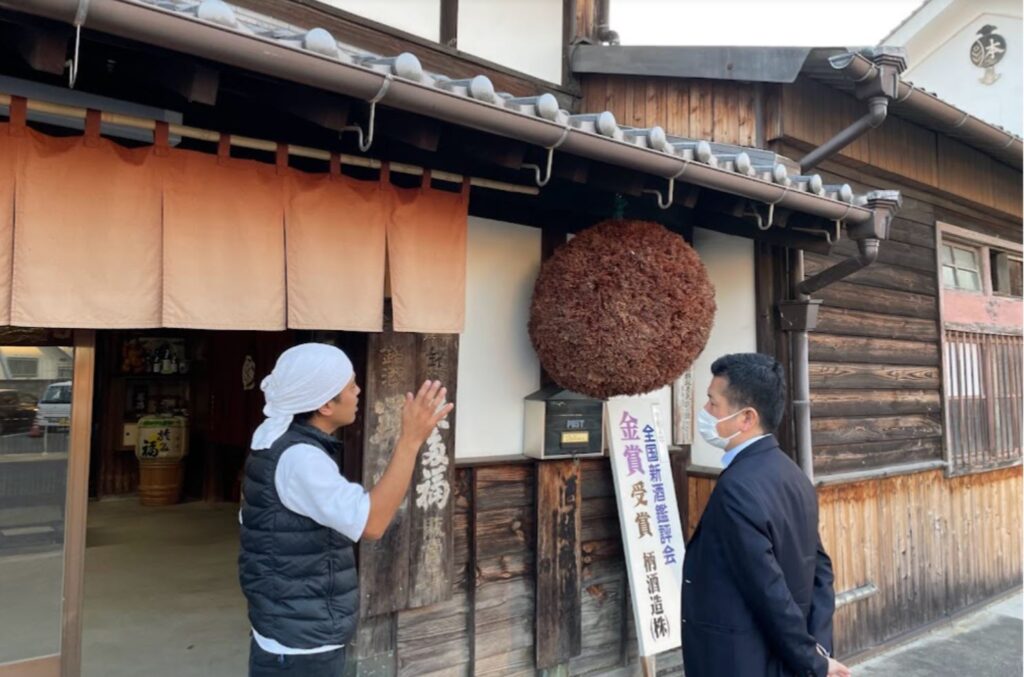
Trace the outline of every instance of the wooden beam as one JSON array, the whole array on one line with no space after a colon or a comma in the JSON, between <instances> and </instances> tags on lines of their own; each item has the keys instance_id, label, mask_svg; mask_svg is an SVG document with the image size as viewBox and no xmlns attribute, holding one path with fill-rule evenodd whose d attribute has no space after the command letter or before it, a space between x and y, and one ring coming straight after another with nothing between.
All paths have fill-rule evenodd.
<instances>
[{"instance_id":1,"label":"wooden beam","mask_svg":"<svg viewBox=\"0 0 1024 677\"><path fill-rule=\"evenodd\" d=\"M216 106L220 83L220 71L198 63L185 64L168 62L164 67L160 77L165 86L181 96L190 103L198 103L209 106Z\"/></svg>"},{"instance_id":2,"label":"wooden beam","mask_svg":"<svg viewBox=\"0 0 1024 677\"><path fill-rule=\"evenodd\" d=\"M14 44L19 54L33 70L58 75L63 74L67 66L68 52L68 45L71 34L70 26L56 25L44 27L40 25L30 25L26 24L19 27L15 32Z\"/></svg>"},{"instance_id":3,"label":"wooden beam","mask_svg":"<svg viewBox=\"0 0 1024 677\"><path fill-rule=\"evenodd\" d=\"M581 524L581 495L580 466L578 460L540 462L537 471L537 595L535 633L536 637L536 667L541 670L556 668L582 652L582 612L580 590L581 562L580 540Z\"/></svg>"}]
</instances>

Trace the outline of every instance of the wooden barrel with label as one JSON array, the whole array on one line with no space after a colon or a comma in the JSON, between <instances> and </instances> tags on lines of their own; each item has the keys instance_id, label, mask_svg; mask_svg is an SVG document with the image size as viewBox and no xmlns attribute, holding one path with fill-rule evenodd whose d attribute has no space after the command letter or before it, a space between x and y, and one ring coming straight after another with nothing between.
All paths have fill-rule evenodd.
<instances>
[{"instance_id":1,"label":"wooden barrel with label","mask_svg":"<svg viewBox=\"0 0 1024 677\"><path fill-rule=\"evenodd\" d=\"M188 427L186 419L181 416L146 416L139 419L136 452L139 463L139 502L145 506L171 505L180 502L184 481L184 458L187 454Z\"/></svg>"}]
</instances>

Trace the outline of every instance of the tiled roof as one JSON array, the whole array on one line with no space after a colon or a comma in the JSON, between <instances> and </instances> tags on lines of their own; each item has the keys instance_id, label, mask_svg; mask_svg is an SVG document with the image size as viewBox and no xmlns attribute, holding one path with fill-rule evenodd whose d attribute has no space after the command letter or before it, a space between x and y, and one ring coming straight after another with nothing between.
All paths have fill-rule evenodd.
<instances>
[{"instance_id":1,"label":"tiled roof","mask_svg":"<svg viewBox=\"0 0 1024 677\"><path fill-rule=\"evenodd\" d=\"M303 28L217 0L105 0L110 11L143 8L192 22L156 33L164 46L239 65L226 39L213 46L199 29L202 24L262 42L269 48L260 49L260 66L271 70L284 58L295 62L295 56L285 56L271 46L318 58L308 61L317 73L306 78L308 84L331 83L329 66L331 61L339 63L338 80L365 70L384 77L378 86L366 78L360 80L361 93L380 87L377 97L365 96L371 103L387 94L381 105L404 105L413 100L421 113L507 135L518 118L532 119L533 143L542 136L550 157L554 149L620 165L669 180L669 192L675 179L834 220L864 223L871 219L866 196L855 196L848 185L825 185L820 175L800 176L797 163L768 151L670 135L658 126L642 129L620 125L611 112L601 111L574 114L561 108L554 94L543 91L524 97L497 91L490 79L483 75L460 80L426 70L414 53L374 54L353 46L321 27ZM116 28L121 35L145 40L157 21L152 12L144 12L146 21L123 20ZM480 104L443 117L441 109L451 102L450 96ZM430 97L424 90L435 90L440 96ZM538 179L545 169L537 168Z\"/></svg>"}]
</instances>

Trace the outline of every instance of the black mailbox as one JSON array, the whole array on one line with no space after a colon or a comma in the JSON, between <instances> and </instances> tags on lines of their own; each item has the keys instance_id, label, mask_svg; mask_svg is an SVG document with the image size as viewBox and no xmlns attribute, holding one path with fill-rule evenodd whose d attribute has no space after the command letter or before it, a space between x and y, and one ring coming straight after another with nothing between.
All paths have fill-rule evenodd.
<instances>
[{"instance_id":1,"label":"black mailbox","mask_svg":"<svg viewBox=\"0 0 1024 677\"><path fill-rule=\"evenodd\" d=\"M603 438L605 401L582 395L554 385L543 388L525 398L524 450L526 455L539 459L601 456L604 452Z\"/></svg>"}]
</instances>

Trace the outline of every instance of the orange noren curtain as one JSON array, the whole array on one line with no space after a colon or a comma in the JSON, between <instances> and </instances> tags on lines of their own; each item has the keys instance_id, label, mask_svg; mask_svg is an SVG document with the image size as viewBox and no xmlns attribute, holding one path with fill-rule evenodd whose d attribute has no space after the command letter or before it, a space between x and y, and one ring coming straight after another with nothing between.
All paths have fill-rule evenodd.
<instances>
[{"instance_id":1,"label":"orange noren curtain","mask_svg":"<svg viewBox=\"0 0 1024 677\"><path fill-rule=\"evenodd\" d=\"M13 135L17 131L8 124L0 124L0 188L0 326L10 324L14 217L15 183L15 171L21 138Z\"/></svg>"},{"instance_id":2,"label":"orange noren curtain","mask_svg":"<svg viewBox=\"0 0 1024 677\"><path fill-rule=\"evenodd\" d=\"M467 223L469 191L468 177L459 193L431 189L429 170L420 188L409 189L386 185L390 206L387 227L387 249L395 331L433 333L459 333L464 329L465 311Z\"/></svg>"},{"instance_id":3,"label":"orange noren curtain","mask_svg":"<svg viewBox=\"0 0 1024 677\"><path fill-rule=\"evenodd\" d=\"M390 283L396 331L455 334L464 329L468 183L457 193L430 188L429 171L421 188L401 189L391 185L385 166L380 182L359 181L339 174L336 156L329 176L310 176L287 168L284 149L279 149L277 166L228 158L226 137L215 155L166 148L167 129L158 125L154 146L129 149L99 136L99 115L90 110L84 137L50 137L26 128L23 101L14 99L10 124L0 124L0 325L82 328L141 328L164 327L278 331L286 328L381 331L385 283Z\"/></svg>"},{"instance_id":4,"label":"orange noren curtain","mask_svg":"<svg viewBox=\"0 0 1024 677\"><path fill-rule=\"evenodd\" d=\"M222 143L222 155L216 156L187 151L174 151L167 160L164 188L163 326L214 329L280 330L286 329L286 307L283 180L274 166L251 161L234 160L223 156L227 145Z\"/></svg>"},{"instance_id":5,"label":"orange noren curtain","mask_svg":"<svg viewBox=\"0 0 1024 677\"><path fill-rule=\"evenodd\" d=\"M21 326L105 328L147 328L160 326L161 246L161 182L151 158L153 147L128 149L98 137L98 119L95 133L73 138L53 138L28 129L17 171L17 180L11 304L11 324Z\"/></svg>"},{"instance_id":6,"label":"orange noren curtain","mask_svg":"<svg viewBox=\"0 0 1024 677\"><path fill-rule=\"evenodd\" d=\"M294 328L377 332L382 330L385 264L385 207L380 182L362 181L336 173L324 176L311 176L292 171L289 177L286 213L288 316L288 326Z\"/></svg>"}]
</instances>

